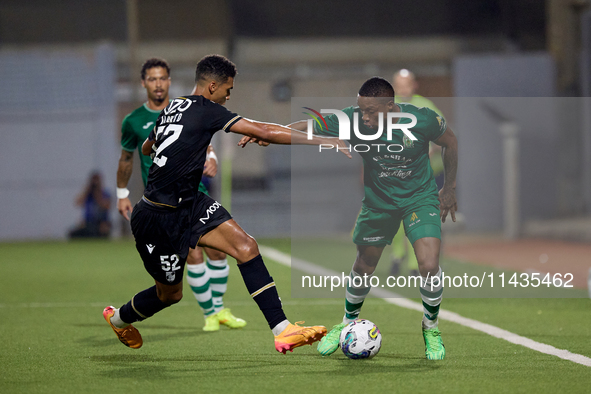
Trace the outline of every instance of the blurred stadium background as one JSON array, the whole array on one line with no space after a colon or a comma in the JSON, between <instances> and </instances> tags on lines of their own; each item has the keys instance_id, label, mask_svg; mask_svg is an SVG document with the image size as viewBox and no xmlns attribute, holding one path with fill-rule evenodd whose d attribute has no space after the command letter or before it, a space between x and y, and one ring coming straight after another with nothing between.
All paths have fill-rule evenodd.
<instances>
[{"instance_id":1,"label":"blurred stadium background","mask_svg":"<svg viewBox=\"0 0 591 394\"><path fill-rule=\"evenodd\" d=\"M231 0L217 2L109 0L99 2L3 0L0 4L0 69L7 77L0 100L0 135L4 149L0 175L0 240L63 238L81 214L71 203L93 168L101 170L114 193L121 119L145 99L139 81L140 64L150 56L164 57L172 64L172 97L192 91L195 62L208 53L222 53L238 65L239 75L228 107L246 117L285 124L292 118L290 97L354 97L361 82L376 74L391 80L393 72L404 67L416 72L420 95L432 98L445 114L461 142L457 200L466 220L462 228L471 233L491 233L513 238L534 236L591 242L591 104L591 13L586 0L478 0L467 2L421 0L294 2ZM313 170L290 162L290 148L245 149L238 152L231 148L238 137L218 136L214 143L221 157L232 161L232 212L253 236L291 236L290 210L294 201L290 181L316 176ZM518 146L514 156L505 157L503 133L507 126L518 129ZM350 179L350 170L361 165L358 159L337 168L326 167L318 176L333 173L335 181ZM343 232L353 221L348 218L311 226L318 232ZM143 189L139 176L131 177L132 198L139 198ZM113 235L125 235L128 227L122 221ZM214 196L219 196L220 176L214 180ZM119 224L120 217L113 209L112 218ZM350 197L358 202L360 189ZM325 209L321 201L314 209ZM514 166L504 170L507 161Z\"/></svg>"},{"instance_id":2,"label":"blurred stadium background","mask_svg":"<svg viewBox=\"0 0 591 394\"><path fill-rule=\"evenodd\" d=\"M590 0L367 0L313 1L229 0L211 1L101 0L1 0L0 5L0 74L5 76L0 96L0 318L0 392L102 392L106 383L113 392L213 391L236 392L286 391L367 392L529 392L588 392L590 383L591 331L587 279L591 262L591 6ZM482 270L511 273L572 272L577 295L566 298L519 298L519 287L490 300L484 295L444 298L442 318L448 357L437 365L425 361L418 323L422 309L395 306L374 298L365 304L362 316L378 323L385 339L381 354L369 363L350 362L341 355L321 359L311 346L284 357L272 351L268 330L233 265L225 301L250 323L242 330L226 330L213 338L201 331L201 315L187 288L181 304L142 324L146 346L135 353L117 343L99 314L106 304L119 305L135 290L153 283L143 272L126 223L112 206L113 240L63 242L82 214L73 203L92 170L100 169L114 197L122 118L145 100L139 74L142 62L152 56L167 58L172 68L172 98L192 91L196 61L210 53L223 53L237 64L239 72L228 108L246 117L284 124L304 116L291 98L354 98L362 82L375 74L390 79L400 67L414 71L420 85L417 93L432 99L443 112L459 139L458 202L464 221L445 227L443 268L453 274ZM304 147L235 148L238 135L218 135L214 141L224 176L231 177L232 193L221 195L221 176L214 178L213 195L228 205L240 224L264 245L263 253L279 289L287 314L330 326L342 315L342 293L331 295L340 299L298 298L292 281L305 271L290 263L290 255L319 265L333 258L335 270L348 270L356 252L349 236L361 198L359 158L332 160ZM143 191L137 157L130 185L132 201L139 199ZM389 260L378 267L388 276Z\"/></svg>"}]
</instances>

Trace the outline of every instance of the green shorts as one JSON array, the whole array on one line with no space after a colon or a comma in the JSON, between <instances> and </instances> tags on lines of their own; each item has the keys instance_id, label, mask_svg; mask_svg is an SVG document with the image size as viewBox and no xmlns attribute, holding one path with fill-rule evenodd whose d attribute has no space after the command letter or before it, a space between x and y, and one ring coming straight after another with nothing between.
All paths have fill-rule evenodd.
<instances>
[{"instance_id":1,"label":"green shorts","mask_svg":"<svg viewBox=\"0 0 591 394\"><path fill-rule=\"evenodd\" d=\"M428 204L418 204L412 209L386 211L373 209L363 206L357 220L353 234L353 242L358 245L366 245L383 246L390 245L400 226L402 220L406 235L412 244L419 239L427 237L433 237L441 239L441 223L439 206L431 203Z\"/></svg>"}]
</instances>

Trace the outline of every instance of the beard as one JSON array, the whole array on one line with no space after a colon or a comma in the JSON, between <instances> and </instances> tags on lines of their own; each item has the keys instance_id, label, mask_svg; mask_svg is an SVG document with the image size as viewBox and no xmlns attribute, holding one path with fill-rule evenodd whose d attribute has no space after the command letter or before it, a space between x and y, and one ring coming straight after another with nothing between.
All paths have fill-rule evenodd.
<instances>
[{"instance_id":1,"label":"beard","mask_svg":"<svg viewBox=\"0 0 591 394\"><path fill-rule=\"evenodd\" d=\"M156 96L157 97L153 97L153 101L158 104L160 105L161 104L165 101L165 96L160 97Z\"/></svg>"},{"instance_id":2,"label":"beard","mask_svg":"<svg viewBox=\"0 0 591 394\"><path fill-rule=\"evenodd\" d=\"M150 93L151 98L155 103L159 105L163 103L166 99L168 95L167 91L163 90L157 90L159 91L154 90L151 95Z\"/></svg>"}]
</instances>

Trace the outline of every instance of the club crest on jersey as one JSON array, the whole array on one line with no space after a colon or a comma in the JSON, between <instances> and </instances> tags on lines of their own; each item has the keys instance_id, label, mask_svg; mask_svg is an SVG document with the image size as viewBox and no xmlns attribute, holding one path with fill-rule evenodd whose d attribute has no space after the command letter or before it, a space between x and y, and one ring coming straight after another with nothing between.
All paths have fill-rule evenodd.
<instances>
[{"instance_id":1,"label":"club crest on jersey","mask_svg":"<svg viewBox=\"0 0 591 394\"><path fill-rule=\"evenodd\" d=\"M403 135L403 140L404 148L408 148L406 149L413 148L414 146L414 141L410 139L407 135Z\"/></svg>"},{"instance_id":2,"label":"club crest on jersey","mask_svg":"<svg viewBox=\"0 0 591 394\"><path fill-rule=\"evenodd\" d=\"M166 272L166 278L168 282L173 282L175 279L175 272L173 271L168 271L170 272Z\"/></svg>"}]
</instances>

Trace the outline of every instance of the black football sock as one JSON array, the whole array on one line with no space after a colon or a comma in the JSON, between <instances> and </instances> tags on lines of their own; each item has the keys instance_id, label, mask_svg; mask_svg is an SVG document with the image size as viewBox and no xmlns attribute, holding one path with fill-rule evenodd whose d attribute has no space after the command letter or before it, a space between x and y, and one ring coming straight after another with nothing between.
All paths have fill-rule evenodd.
<instances>
[{"instance_id":1,"label":"black football sock","mask_svg":"<svg viewBox=\"0 0 591 394\"><path fill-rule=\"evenodd\" d=\"M265 266L260 254L248 262L246 262L238 265L245 284L251 296L255 301L264 315L271 329L287 319L282 309L282 305L277 292L273 279L270 275Z\"/></svg>"},{"instance_id":2,"label":"black football sock","mask_svg":"<svg viewBox=\"0 0 591 394\"><path fill-rule=\"evenodd\" d=\"M169 306L160 300L157 295L156 286L153 286L138 293L126 304L121 307L119 312L121 320L127 323L131 323L144 320L149 317Z\"/></svg>"}]
</instances>

